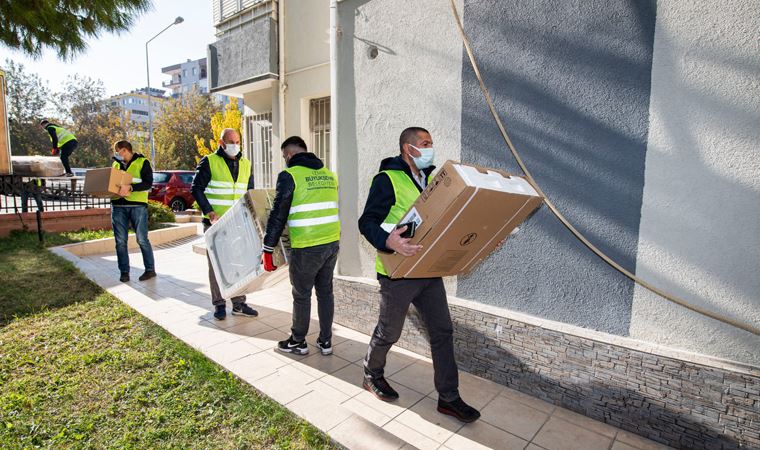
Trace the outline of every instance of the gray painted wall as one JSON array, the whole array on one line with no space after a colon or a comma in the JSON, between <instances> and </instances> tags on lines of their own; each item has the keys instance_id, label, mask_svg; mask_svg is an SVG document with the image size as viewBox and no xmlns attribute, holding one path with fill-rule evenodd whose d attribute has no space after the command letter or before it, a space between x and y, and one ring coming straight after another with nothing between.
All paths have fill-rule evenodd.
<instances>
[{"instance_id":1,"label":"gray painted wall","mask_svg":"<svg viewBox=\"0 0 760 450\"><path fill-rule=\"evenodd\" d=\"M538 183L570 221L604 251L632 271L635 265L639 219L643 186L655 12L653 2L558 0L529 1L465 1L464 21L482 73L512 139ZM633 284L584 248L544 207L497 253L468 276L459 277L457 296L569 323L623 335L628 333ZM489 113L468 61L463 70L462 161L519 172Z\"/></svg>"},{"instance_id":2,"label":"gray painted wall","mask_svg":"<svg viewBox=\"0 0 760 450\"><path fill-rule=\"evenodd\" d=\"M655 37L649 134L637 273L690 302L760 328L760 33L760 2L744 0L701 0L697 3L684 1L660 1L658 8L658 20ZM760 365L760 337L721 324L670 304L637 287L634 298L631 335L646 340Z\"/></svg>"},{"instance_id":3,"label":"gray painted wall","mask_svg":"<svg viewBox=\"0 0 760 450\"><path fill-rule=\"evenodd\" d=\"M209 89L214 89L242 82L257 76L272 73L278 73L277 42L277 22L268 15L243 24L239 27L227 32L214 43L209 45L208 51Z\"/></svg>"}]
</instances>

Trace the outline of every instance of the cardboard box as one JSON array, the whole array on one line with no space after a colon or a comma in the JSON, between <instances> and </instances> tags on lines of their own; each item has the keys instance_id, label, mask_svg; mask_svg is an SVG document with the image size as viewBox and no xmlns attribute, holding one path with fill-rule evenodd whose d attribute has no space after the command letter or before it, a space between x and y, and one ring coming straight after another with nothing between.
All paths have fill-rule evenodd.
<instances>
[{"instance_id":1,"label":"cardboard box","mask_svg":"<svg viewBox=\"0 0 760 450\"><path fill-rule=\"evenodd\" d=\"M495 250L496 246L541 205L543 200L523 177L510 176L507 172L447 161L441 168L399 223L416 222L417 228L411 243L423 245L422 251L412 257L405 257L399 254L381 253L381 259L390 278L421 278L451 276L468 272Z\"/></svg>"},{"instance_id":2,"label":"cardboard box","mask_svg":"<svg viewBox=\"0 0 760 450\"><path fill-rule=\"evenodd\" d=\"M28 177L59 177L66 172L59 157L43 156L11 156L12 168L13 175Z\"/></svg>"},{"instance_id":3,"label":"cardboard box","mask_svg":"<svg viewBox=\"0 0 760 450\"><path fill-rule=\"evenodd\" d=\"M223 297L227 298L270 287L288 277L288 269L282 247L275 250L274 260L279 269L273 272L266 272L261 265L262 242L266 224L265 218L258 215L268 207L263 205L265 198L260 190L250 190L240 199L211 227L205 233L206 250L212 265L219 288Z\"/></svg>"},{"instance_id":4,"label":"cardboard box","mask_svg":"<svg viewBox=\"0 0 760 450\"><path fill-rule=\"evenodd\" d=\"M83 193L98 197L113 197L119 193L119 187L123 185L130 185L132 182L132 175L127 172L111 168L101 168L97 169L91 169L86 172Z\"/></svg>"}]
</instances>

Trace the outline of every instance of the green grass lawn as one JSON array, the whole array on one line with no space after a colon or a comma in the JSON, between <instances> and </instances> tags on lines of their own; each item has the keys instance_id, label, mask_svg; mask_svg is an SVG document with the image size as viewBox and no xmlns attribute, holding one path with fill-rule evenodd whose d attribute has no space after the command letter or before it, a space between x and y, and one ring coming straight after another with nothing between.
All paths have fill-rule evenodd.
<instances>
[{"instance_id":1,"label":"green grass lawn","mask_svg":"<svg viewBox=\"0 0 760 450\"><path fill-rule=\"evenodd\" d=\"M0 240L0 359L0 448L332 448L326 436L273 401L259 395L256 391L131 309L86 278L67 261L39 247L34 234L18 233ZM46 242L66 241L72 237L47 235Z\"/></svg>"}]
</instances>

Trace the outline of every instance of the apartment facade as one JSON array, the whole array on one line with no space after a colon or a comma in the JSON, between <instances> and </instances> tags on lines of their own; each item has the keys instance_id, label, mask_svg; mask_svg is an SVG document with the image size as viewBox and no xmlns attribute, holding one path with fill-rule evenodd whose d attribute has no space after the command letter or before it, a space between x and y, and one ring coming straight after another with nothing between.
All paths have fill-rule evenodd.
<instances>
[{"instance_id":1,"label":"apartment facade","mask_svg":"<svg viewBox=\"0 0 760 450\"><path fill-rule=\"evenodd\" d=\"M196 89L199 93L208 94L208 84L206 58L202 58L195 60L189 59L185 62L172 65L162 68L162 73L169 75L171 79L162 83L162 87L171 90L171 97L177 97Z\"/></svg>"},{"instance_id":2,"label":"apartment facade","mask_svg":"<svg viewBox=\"0 0 760 450\"><path fill-rule=\"evenodd\" d=\"M120 108L125 116L128 114L131 122L138 124L147 124L149 121L149 101L147 93L147 88L141 88L129 92L116 95L109 98L108 101L111 106L116 106ZM166 99L164 89L151 88L151 97L150 102L152 106L153 116L154 120L160 114L162 102Z\"/></svg>"},{"instance_id":3,"label":"apartment facade","mask_svg":"<svg viewBox=\"0 0 760 450\"><path fill-rule=\"evenodd\" d=\"M258 0L224 1L212 0L214 21L217 31L217 41L208 46L209 92L241 98L244 106L243 143L246 154L253 163L257 188L274 188L277 174L284 168L278 144L291 135L302 135L309 147L331 167L335 167L336 162L330 150L329 2L325 0L304 2L296 0Z\"/></svg>"}]
</instances>

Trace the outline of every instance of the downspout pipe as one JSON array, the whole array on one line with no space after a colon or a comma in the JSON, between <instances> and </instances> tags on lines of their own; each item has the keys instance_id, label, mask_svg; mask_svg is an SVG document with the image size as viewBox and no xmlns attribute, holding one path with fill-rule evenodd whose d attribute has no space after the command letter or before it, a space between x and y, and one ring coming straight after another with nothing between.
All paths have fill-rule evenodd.
<instances>
[{"instance_id":1,"label":"downspout pipe","mask_svg":"<svg viewBox=\"0 0 760 450\"><path fill-rule=\"evenodd\" d=\"M336 173L338 172L337 163L338 165L338 111L339 105L337 75L338 72L337 61L339 30L338 21L338 0L330 0L330 111L330 151L331 155L330 162L330 170Z\"/></svg>"}]
</instances>

